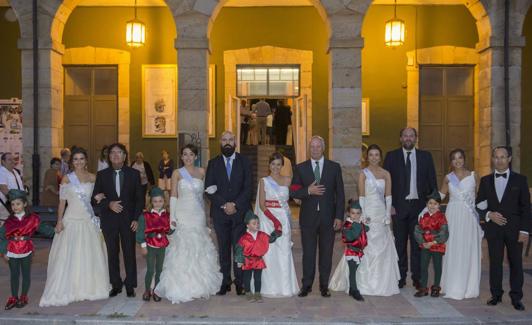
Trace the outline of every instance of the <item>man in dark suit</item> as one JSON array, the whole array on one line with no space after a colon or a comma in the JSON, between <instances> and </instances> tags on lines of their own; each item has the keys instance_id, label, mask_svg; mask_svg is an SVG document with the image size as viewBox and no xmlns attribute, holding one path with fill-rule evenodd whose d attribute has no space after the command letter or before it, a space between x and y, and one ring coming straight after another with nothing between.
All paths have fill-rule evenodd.
<instances>
[{"instance_id":1,"label":"man in dark suit","mask_svg":"<svg viewBox=\"0 0 532 325\"><path fill-rule=\"evenodd\" d=\"M290 106L286 105L285 99L281 99L275 113L273 122L275 133L276 144L281 145L286 145L287 141L287 133L288 127L291 123L291 118L292 114Z\"/></svg>"},{"instance_id":2,"label":"man in dark suit","mask_svg":"<svg viewBox=\"0 0 532 325\"><path fill-rule=\"evenodd\" d=\"M112 289L109 294L110 298L118 295L122 290L122 286L125 285L127 297L135 297L134 289L137 285L137 277L135 247L135 232L137 228L137 221L144 208L145 202L139 172L125 164L127 160L127 150L123 144L115 143L109 147L109 167L97 173L92 199L93 203L100 211L101 227L105 240L107 249L109 273ZM119 256L120 246L122 248L126 277L123 283L120 275ZM98 203L93 197L102 192L106 197Z\"/></svg>"},{"instance_id":3,"label":"man in dark suit","mask_svg":"<svg viewBox=\"0 0 532 325\"><path fill-rule=\"evenodd\" d=\"M390 172L392 180L392 204L395 210L393 221L393 230L395 238L396 249L399 257L399 266L401 278L398 285L401 289L406 283L408 267L408 260L407 245L410 238L410 268L414 286L418 289L420 278L420 251L414 236L414 228L418 221L418 216L425 206L425 198L437 188L436 175L432 155L428 152L414 148L417 141L417 133L416 129L408 127L401 130L400 135L401 148L388 152L384 162L384 168Z\"/></svg>"},{"instance_id":4,"label":"man in dark suit","mask_svg":"<svg viewBox=\"0 0 532 325\"><path fill-rule=\"evenodd\" d=\"M303 271L302 288L298 296L305 298L311 291L315 275L317 245L319 249L319 280L321 295L325 297L330 297L328 286L331 269L334 240L334 231L341 228L344 217L345 198L341 167L338 163L324 158L325 143L322 137L313 136L310 142L310 149L311 159L297 165L295 170L290 192L291 197L301 200L300 221L301 236L303 251Z\"/></svg>"},{"instance_id":5,"label":"man in dark suit","mask_svg":"<svg viewBox=\"0 0 532 325\"><path fill-rule=\"evenodd\" d=\"M205 186L208 196L211 202L210 211L218 241L219 259L223 280L218 295L224 295L231 289L231 274L232 252L238 241L245 231L245 226L243 220L246 212L251 209L251 169L249 160L235 151L236 147L234 134L226 130L221 137L221 148L222 154L210 160L206 171ZM233 261L233 269L235 280L236 291L238 295L244 295L242 271ZM217 191L211 190L214 185Z\"/></svg>"},{"instance_id":6,"label":"man in dark suit","mask_svg":"<svg viewBox=\"0 0 532 325\"><path fill-rule=\"evenodd\" d=\"M511 148L501 146L493 149L492 154L492 162L496 172L485 176L481 179L477 197L477 207L481 216L486 222L484 226L488 245L490 263L489 280L492 297L488 300L487 305L496 305L502 301L502 286L504 249L506 246L510 267L510 295L512 304L516 310L524 311L525 307L521 302L523 294L522 288L523 284L523 276L522 253L523 245L528 239L531 227L530 202L530 195L526 177L510 170L509 166L511 161Z\"/></svg>"}]
</instances>

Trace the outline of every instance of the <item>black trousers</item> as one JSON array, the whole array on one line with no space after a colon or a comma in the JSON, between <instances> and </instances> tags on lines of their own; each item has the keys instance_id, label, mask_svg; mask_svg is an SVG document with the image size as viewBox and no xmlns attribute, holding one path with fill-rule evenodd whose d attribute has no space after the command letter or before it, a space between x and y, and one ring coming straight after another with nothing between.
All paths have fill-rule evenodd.
<instances>
[{"instance_id":1,"label":"black trousers","mask_svg":"<svg viewBox=\"0 0 532 325\"><path fill-rule=\"evenodd\" d=\"M489 273L490 291L493 296L502 296L503 292L502 286L503 274L503 266L504 248L506 247L510 271L510 290L509 294L513 302L514 301L520 301L523 296L522 288L524 280L523 274L522 253L523 244L518 242L516 235L512 236L509 232L504 232L504 234L498 234L493 238L489 235L488 240L489 262L490 266Z\"/></svg>"},{"instance_id":2,"label":"black trousers","mask_svg":"<svg viewBox=\"0 0 532 325\"><path fill-rule=\"evenodd\" d=\"M356 279L356 272L358 268L359 264L353 260L350 260L346 263L348 263L349 271L349 283L350 287L349 288L349 292L358 292L357 284Z\"/></svg>"},{"instance_id":3,"label":"black trousers","mask_svg":"<svg viewBox=\"0 0 532 325\"><path fill-rule=\"evenodd\" d=\"M261 291L261 283L262 269L253 269L251 270L244 270L243 272L243 276L244 286L245 292L251 292L251 279L253 276L254 282L254 293L260 293Z\"/></svg>"},{"instance_id":4,"label":"black trousers","mask_svg":"<svg viewBox=\"0 0 532 325\"><path fill-rule=\"evenodd\" d=\"M319 248L318 264L319 266L319 280L320 288L326 289L328 287L332 264L332 258L334 243L334 234L333 223L330 215L325 215L320 211L316 211L319 222L314 226L305 225L301 227L301 234L303 253L303 277L302 282L303 288L311 288L315 277L317 248Z\"/></svg>"},{"instance_id":5,"label":"black trousers","mask_svg":"<svg viewBox=\"0 0 532 325\"><path fill-rule=\"evenodd\" d=\"M279 145L286 145L287 141L287 134L288 126L286 125L277 125L275 128L275 132L276 144Z\"/></svg>"},{"instance_id":6,"label":"black trousers","mask_svg":"<svg viewBox=\"0 0 532 325\"><path fill-rule=\"evenodd\" d=\"M227 285L231 284L231 264L233 264L233 271L235 279L235 285L239 286L243 285L242 271L233 260L232 255L239 239L245 233L245 227L243 222L240 217L232 216L223 216L219 218L217 216L213 221L218 243L220 270L223 275L223 285Z\"/></svg>"},{"instance_id":7,"label":"black trousers","mask_svg":"<svg viewBox=\"0 0 532 325\"><path fill-rule=\"evenodd\" d=\"M247 140L249 128L249 124L245 123L241 123L240 138L241 141L240 141L243 145L247 144Z\"/></svg>"},{"instance_id":8,"label":"black trousers","mask_svg":"<svg viewBox=\"0 0 532 325\"><path fill-rule=\"evenodd\" d=\"M129 220L118 220L117 222L102 228L103 233L107 249L110 281L113 288L118 289L125 285L127 290L137 287L137 274L135 248L135 232L131 231ZM120 246L122 249L123 259L126 273L126 277L123 282L120 275L119 256Z\"/></svg>"},{"instance_id":9,"label":"black trousers","mask_svg":"<svg viewBox=\"0 0 532 325\"><path fill-rule=\"evenodd\" d=\"M395 245L399 259L398 263L401 277L401 281L405 281L407 276L408 266L408 242L410 239L410 269L413 282L414 281L420 281L420 250L414 236L414 231L415 227L418 222L418 216L425 205L423 200L411 200L406 202L401 210L396 207L397 214L393 220L393 231L395 239Z\"/></svg>"}]
</instances>

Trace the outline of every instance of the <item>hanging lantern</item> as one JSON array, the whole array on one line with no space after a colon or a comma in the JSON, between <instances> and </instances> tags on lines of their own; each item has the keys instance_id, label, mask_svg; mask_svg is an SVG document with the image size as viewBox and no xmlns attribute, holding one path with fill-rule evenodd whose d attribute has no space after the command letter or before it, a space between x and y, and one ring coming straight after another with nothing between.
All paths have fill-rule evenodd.
<instances>
[{"instance_id":1,"label":"hanging lantern","mask_svg":"<svg viewBox=\"0 0 532 325\"><path fill-rule=\"evenodd\" d=\"M387 21L385 25L385 45L389 47L393 47L400 46L404 44L405 30L405 24L403 20L397 18L396 12L397 4L397 0L395 0L394 9L394 18Z\"/></svg>"},{"instance_id":2,"label":"hanging lantern","mask_svg":"<svg viewBox=\"0 0 532 325\"><path fill-rule=\"evenodd\" d=\"M141 21L137 19L137 4L136 0L135 0L135 4L134 11L135 18L127 22L126 27L126 42L128 46L133 47L142 47L145 43L145 33L146 31L145 24Z\"/></svg>"}]
</instances>

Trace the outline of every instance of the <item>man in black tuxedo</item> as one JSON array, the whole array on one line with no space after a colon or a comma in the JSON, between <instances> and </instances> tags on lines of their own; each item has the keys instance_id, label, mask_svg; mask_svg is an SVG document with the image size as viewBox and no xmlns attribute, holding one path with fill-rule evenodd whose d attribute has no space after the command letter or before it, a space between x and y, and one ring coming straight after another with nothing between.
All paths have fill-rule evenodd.
<instances>
[{"instance_id":1,"label":"man in black tuxedo","mask_svg":"<svg viewBox=\"0 0 532 325\"><path fill-rule=\"evenodd\" d=\"M398 285L401 289L406 283L408 267L408 260L407 245L410 238L410 268L412 275L413 285L418 289L420 278L420 251L414 236L414 228L418 221L418 215L426 205L425 198L437 188L436 174L432 156L429 152L414 148L417 141L417 133L416 129L408 127L401 130L400 135L401 148L388 152L385 157L384 168L390 172L392 180L392 204L395 210L393 221L393 229L396 248L399 258L399 266L401 278Z\"/></svg>"},{"instance_id":2,"label":"man in black tuxedo","mask_svg":"<svg viewBox=\"0 0 532 325\"><path fill-rule=\"evenodd\" d=\"M522 253L523 245L528 239L531 227L530 196L526 177L510 170L509 165L511 161L511 149L503 146L492 149L492 162L496 172L485 176L481 179L477 197L477 207L482 217L486 222L484 226L488 245L490 263L489 280L492 297L488 300L487 305L496 305L502 301L502 286L504 249L506 246L510 267L510 290L509 294L514 308L521 311L525 309L521 301L523 294L522 288L523 284L523 276Z\"/></svg>"},{"instance_id":3,"label":"man in black tuxedo","mask_svg":"<svg viewBox=\"0 0 532 325\"><path fill-rule=\"evenodd\" d=\"M285 99L281 99L275 113L273 122L275 133L276 144L281 145L286 145L287 141L287 133L288 127L291 123L291 118L292 114L290 106L286 105Z\"/></svg>"},{"instance_id":4,"label":"man in black tuxedo","mask_svg":"<svg viewBox=\"0 0 532 325\"><path fill-rule=\"evenodd\" d=\"M298 296L305 298L311 291L315 275L317 245L319 249L319 280L321 295L325 297L331 297L328 288L334 243L334 231L340 229L344 219L345 197L341 167L338 163L324 158L325 143L322 137L313 136L310 142L310 149L311 159L297 165L295 170L290 192L291 197L301 200L300 221L301 236L303 251L303 271L302 288Z\"/></svg>"},{"instance_id":5,"label":"man in black tuxedo","mask_svg":"<svg viewBox=\"0 0 532 325\"><path fill-rule=\"evenodd\" d=\"M107 249L109 273L112 289L109 294L110 298L118 295L122 290L122 286L125 285L127 297L135 297L134 289L137 285L137 277L135 247L135 232L138 226L137 221L144 208L145 201L139 172L125 164L128 154L124 144L116 143L109 147L109 167L97 173L92 199L93 203L100 211L101 227L105 240ZM119 256L120 246L122 248L126 277L123 283L120 275ZM98 203L93 197L102 192L106 197Z\"/></svg>"},{"instance_id":6,"label":"man in black tuxedo","mask_svg":"<svg viewBox=\"0 0 532 325\"><path fill-rule=\"evenodd\" d=\"M249 160L235 151L236 147L234 134L226 130L221 137L221 148L222 154L210 160L206 171L205 186L207 195L211 202L210 211L218 241L219 259L223 280L218 295L225 295L231 288L231 265L232 263L235 280L236 291L238 295L244 295L242 271L232 260L232 252L238 241L245 231L245 226L243 220L246 212L251 209L251 194L252 190L251 179L251 169ZM211 190L213 186L217 187L215 193Z\"/></svg>"}]
</instances>

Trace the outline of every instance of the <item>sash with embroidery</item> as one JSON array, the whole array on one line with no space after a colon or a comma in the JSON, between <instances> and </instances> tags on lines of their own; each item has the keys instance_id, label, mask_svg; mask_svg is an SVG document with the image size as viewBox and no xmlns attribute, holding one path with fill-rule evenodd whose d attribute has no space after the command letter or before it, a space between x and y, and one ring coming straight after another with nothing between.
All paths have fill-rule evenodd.
<instances>
[{"instance_id":1,"label":"sash with embroidery","mask_svg":"<svg viewBox=\"0 0 532 325\"><path fill-rule=\"evenodd\" d=\"M367 168L366 167L363 171L366 177L366 179L370 181L370 183L374 185L379 195L379 200L380 198L381 202L385 204L385 197L384 188L380 188L378 185L377 179L376 178L372 172Z\"/></svg>"},{"instance_id":2,"label":"sash with embroidery","mask_svg":"<svg viewBox=\"0 0 532 325\"><path fill-rule=\"evenodd\" d=\"M468 194L461 191L460 190L460 181L459 179L454 172L452 172L447 175L449 182L450 183L458 189L457 194L459 197L464 203L470 212L476 219L477 223L479 222L479 215L475 208L475 197L470 195L466 195Z\"/></svg>"},{"instance_id":3,"label":"sash with embroidery","mask_svg":"<svg viewBox=\"0 0 532 325\"><path fill-rule=\"evenodd\" d=\"M92 222L99 230L100 228L100 218L95 215L92 207L90 203L91 202L90 195L88 197L81 186L82 185L79 179L75 173L72 172L66 175L69 179L71 185L74 186L74 191L81 202L82 203Z\"/></svg>"},{"instance_id":4,"label":"sash with embroidery","mask_svg":"<svg viewBox=\"0 0 532 325\"><path fill-rule=\"evenodd\" d=\"M270 184L274 190L273 196L275 200L279 202L279 203L283 209L287 210L288 206L286 201L285 200L281 200L278 196L277 193L279 193L281 189L281 187L276 181L271 178L271 176L269 176L264 178L264 180Z\"/></svg>"}]
</instances>

